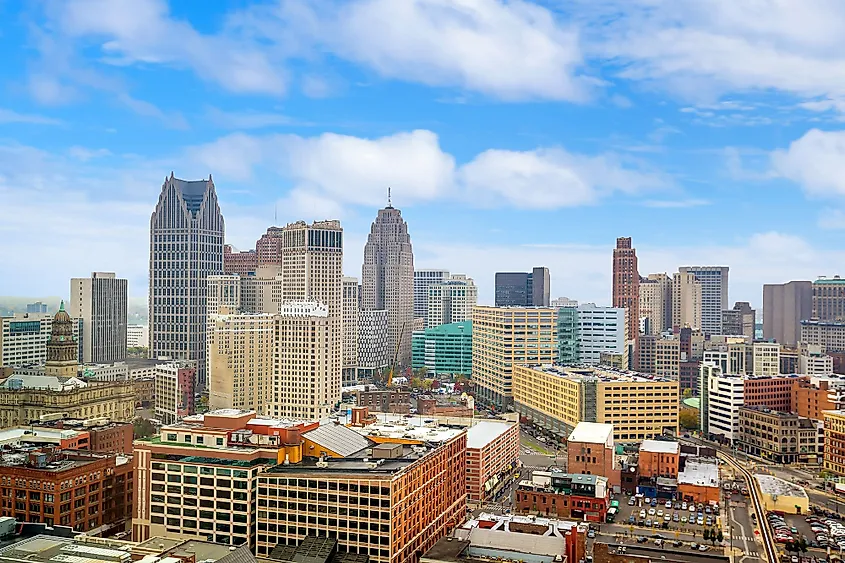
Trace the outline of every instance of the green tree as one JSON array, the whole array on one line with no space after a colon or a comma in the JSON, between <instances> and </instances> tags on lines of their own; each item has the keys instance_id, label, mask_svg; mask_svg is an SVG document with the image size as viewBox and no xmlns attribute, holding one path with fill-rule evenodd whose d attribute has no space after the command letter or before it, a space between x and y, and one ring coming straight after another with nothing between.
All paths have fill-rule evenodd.
<instances>
[{"instance_id":1,"label":"green tree","mask_svg":"<svg viewBox=\"0 0 845 563\"><path fill-rule=\"evenodd\" d=\"M155 433L155 428L151 422L146 419L138 418L133 421L133 429L135 438L143 438L151 436Z\"/></svg>"},{"instance_id":2,"label":"green tree","mask_svg":"<svg viewBox=\"0 0 845 563\"><path fill-rule=\"evenodd\" d=\"M684 400L691 398L693 396L693 392L691 388L685 388L682 395Z\"/></svg>"},{"instance_id":3,"label":"green tree","mask_svg":"<svg viewBox=\"0 0 845 563\"><path fill-rule=\"evenodd\" d=\"M797 546L800 551L806 553L808 549L807 541L806 538L802 536Z\"/></svg>"},{"instance_id":4,"label":"green tree","mask_svg":"<svg viewBox=\"0 0 845 563\"><path fill-rule=\"evenodd\" d=\"M719 529L717 535L717 540L719 543L723 542L724 538L724 535L721 529Z\"/></svg>"},{"instance_id":5,"label":"green tree","mask_svg":"<svg viewBox=\"0 0 845 563\"><path fill-rule=\"evenodd\" d=\"M691 409L682 409L679 414L679 423L682 428L689 430L697 430L699 427L699 420L697 415L695 411Z\"/></svg>"},{"instance_id":6,"label":"green tree","mask_svg":"<svg viewBox=\"0 0 845 563\"><path fill-rule=\"evenodd\" d=\"M432 387L433 380L429 379L425 379L421 381L422 388L426 391L430 391Z\"/></svg>"},{"instance_id":7,"label":"green tree","mask_svg":"<svg viewBox=\"0 0 845 563\"><path fill-rule=\"evenodd\" d=\"M704 541L706 541L710 539L710 530L708 529L704 529L703 533L703 537Z\"/></svg>"}]
</instances>

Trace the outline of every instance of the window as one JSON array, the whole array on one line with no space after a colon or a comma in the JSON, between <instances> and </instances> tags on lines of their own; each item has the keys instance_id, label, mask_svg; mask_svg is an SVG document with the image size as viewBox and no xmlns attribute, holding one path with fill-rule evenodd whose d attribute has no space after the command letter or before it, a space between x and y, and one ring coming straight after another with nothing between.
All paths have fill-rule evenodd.
<instances>
[{"instance_id":1,"label":"window","mask_svg":"<svg viewBox=\"0 0 845 563\"><path fill-rule=\"evenodd\" d=\"M177 435L172 433L168 433L166 436L166 441L171 442L176 442L177 438Z\"/></svg>"},{"instance_id":2,"label":"window","mask_svg":"<svg viewBox=\"0 0 845 563\"><path fill-rule=\"evenodd\" d=\"M217 439L216 437L216 445L219 446L223 446L224 439L222 437L218 437Z\"/></svg>"}]
</instances>

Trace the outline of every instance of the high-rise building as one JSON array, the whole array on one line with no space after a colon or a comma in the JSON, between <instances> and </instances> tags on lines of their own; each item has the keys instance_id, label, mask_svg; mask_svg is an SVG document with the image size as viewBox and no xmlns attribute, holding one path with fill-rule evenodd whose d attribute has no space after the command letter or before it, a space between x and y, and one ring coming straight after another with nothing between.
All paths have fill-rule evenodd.
<instances>
[{"instance_id":1,"label":"high-rise building","mask_svg":"<svg viewBox=\"0 0 845 563\"><path fill-rule=\"evenodd\" d=\"M693 274L695 278L701 285L701 329L706 335L719 334L722 329L722 311L728 309L728 282L729 268L725 266L692 266L679 268L679 274Z\"/></svg>"},{"instance_id":2,"label":"high-rise building","mask_svg":"<svg viewBox=\"0 0 845 563\"><path fill-rule=\"evenodd\" d=\"M632 246L632 241L630 237L619 237L613 252L613 281L612 294L613 306L628 309L628 339L636 339L639 333L640 315L640 302L639 287L640 279L636 251Z\"/></svg>"},{"instance_id":3,"label":"high-rise building","mask_svg":"<svg viewBox=\"0 0 845 563\"><path fill-rule=\"evenodd\" d=\"M693 273L674 273L672 284L672 326L680 328L688 327L694 330L702 330L702 284L698 281ZM721 315L720 317L720 328L721 330ZM717 334L720 330L712 333Z\"/></svg>"},{"instance_id":4,"label":"high-rise building","mask_svg":"<svg viewBox=\"0 0 845 563\"><path fill-rule=\"evenodd\" d=\"M357 374L359 378L371 378L379 371L391 364L395 350L389 350L389 342L388 331L389 323L387 310L360 310L358 318L358 344L358 365Z\"/></svg>"},{"instance_id":5,"label":"high-rise building","mask_svg":"<svg viewBox=\"0 0 845 563\"><path fill-rule=\"evenodd\" d=\"M234 314L242 311L241 294L242 287L241 276L238 274L225 274L221 275L208 276L207 284L208 282L206 309L209 317L213 315L221 313L225 310L225 314Z\"/></svg>"},{"instance_id":6,"label":"high-rise building","mask_svg":"<svg viewBox=\"0 0 845 563\"><path fill-rule=\"evenodd\" d=\"M120 362L126 359L127 345L127 293L128 283L127 279L118 279L114 273L95 272L88 278L71 278L71 288L69 314L73 317L82 319L83 327L82 364L96 363L103 364Z\"/></svg>"},{"instance_id":7,"label":"high-rise building","mask_svg":"<svg viewBox=\"0 0 845 563\"><path fill-rule=\"evenodd\" d=\"M151 216L150 231L149 310L150 336L150 356L196 361L198 385L206 387L205 349L206 345L206 300L208 276L223 274L224 220L219 207L213 180L188 181L177 179L172 174L165 181L155 210Z\"/></svg>"},{"instance_id":8,"label":"high-rise building","mask_svg":"<svg viewBox=\"0 0 845 563\"><path fill-rule=\"evenodd\" d=\"M557 308L558 355L560 364L566 366L580 363L579 328L579 324L578 305Z\"/></svg>"},{"instance_id":9,"label":"high-rise building","mask_svg":"<svg viewBox=\"0 0 845 563\"><path fill-rule=\"evenodd\" d=\"M629 338L627 334L627 310L619 307L600 307L590 303L580 305L577 309L578 324L577 333L578 358L580 363L591 364L599 364L603 353L627 355L627 342Z\"/></svg>"},{"instance_id":10,"label":"high-rise building","mask_svg":"<svg viewBox=\"0 0 845 563\"><path fill-rule=\"evenodd\" d=\"M473 307L477 304L477 288L471 278L461 274L456 274L451 276L449 280L436 284L428 285L428 300L426 328L432 328L445 324L457 323L471 319Z\"/></svg>"},{"instance_id":11,"label":"high-rise building","mask_svg":"<svg viewBox=\"0 0 845 563\"><path fill-rule=\"evenodd\" d=\"M640 279L639 293L640 297L640 319L644 319L643 334L650 335L658 335L672 328L672 279L665 272L664 273L650 274L645 278Z\"/></svg>"},{"instance_id":12,"label":"high-rise building","mask_svg":"<svg viewBox=\"0 0 845 563\"><path fill-rule=\"evenodd\" d=\"M811 281L793 281L783 284L767 284L763 286L763 339L768 340L773 340L786 346L795 346L801 338L801 321L811 319L813 312L813 286Z\"/></svg>"},{"instance_id":13,"label":"high-rise building","mask_svg":"<svg viewBox=\"0 0 845 563\"><path fill-rule=\"evenodd\" d=\"M470 375L472 363L472 322L467 320L461 322L446 324L413 333L412 341L412 368L417 369L426 368L432 375L443 374L457 374Z\"/></svg>"},{"instance_id":14,"label":"high-rise building","mask_svg":"<svg viewBox=\"0 0 845 563\"><path fill-rule=\"evenodd\" d=\"M278 326L278 316L269 314L215 314L209 314L208 332L209 408L213 410L230 408L252 410L263 415L269 415L277 344L276 333Z\"/></svg>"},{"instance_id":15,"label":"high-rise building","mask_svg":"<svg viewBox=\"0 0 845 563\"><path fill-rule=\"evenodd\" d=\"M539 365L556 363L558 359L557 325L556 310L551 308L476 306L473 312L472 361L472 372L479 400L503 410L513 403L512 376L514 365Z\"/></svg>"},{"instance_id":16,"label":"high-rise building","mask_svg":"<svg viewBox=\"0 0 845 563\"><path fill-rule=\"evenodd\" d=\"M514 306L519 307L550 307L550 276L548 268L542 267L534 267L531 272L497 272L495 276L495 306L500 307Z\"/></svg>"},{"instance_id":17,"label":"high-rise building","mask_svg":"<svg viewBox=\"0 0 845 563\"><path fill-rule=\"evenodd\" d=\"M733 308L722 312L722 327L721 334L728 335L741 335L745 336L751 340L755 338L756 318L756 311L752 308L748 302L736 302Z\"/></svg>"},{"instance_id":18,"label":"high-rise building","mask_svg":"<svg viewBox=\"0 0 845 563\"><path fill-rule=\"evenodd\" d=\"M35 313L36 314L46 314L48 311L48 306L44 303L39 301L34 303L28 304L26 306L26 312L31 314Z\"/></svg>"},{"instance_id":19,"label":"high-rise building","mask_svg":"<svg viewBox=\"0 0 845 563\"><path fill-rule=\"evenodd\" d=\"M841 322L845 321L845 280L837 275L831 278L820 278L812 282L813 298L813 307L812 320L826 321Z\"/></svg>"},{"instance_id":20,"label":"high-rise building","mask_svg":"<svg viewBox=\"0 0 845 563\"><path fill-rule=\"evenodd\" d=\"M428 304L428 286L438 284L447 281L450 277L449 271L440 269L423 269L414 271L414 318L427 318Z\"/></svg>"},{"instance_id":21,"label":"high-rise building","mask_svg":"<svg viewBox=\"0 0 845 563\"><path fill-rule=\"evenodd\" d=\"M720 368L714 364L704 362L700 368L700 380L699 384L700 402L699 416L700 420L700 427L705 437L717 436L731 443L738 438L739 424L739 409L744 405L744 376L724 374Z\"/></svg>"},{"instance_id":22,"label":"high-rise building","mask_svg":"<svg viewBox=\"0 0 845 563\"><path fill-rule=\"evenodd\" d=\"M752 346L753 362L753 374L755 377L764 376L775 376L779 375L780 363L780 351L781 345L776 343L758 342L754 342Z\"/></svg>"},{"instance_id":23,"label":"high-rise building","mask_svg":"<svg viewBox=\"0 0 845 563\"><path fill-rule=\"evenodd\" d=\"M401 216L401 212L388 202L387 207L378 211L377 217L373 223L364 251L364 260L362 272L362 310L378 310L383 309L388 311L388 344L391 351L398 350L398 365L409 366L411 361L411 337L413 329L414 309L414 266L413 251L407 224Z\"/></svg>"},{"instance_id":24,"label":"high-rise building","mask_svg":"<svg viewBox=\"0 0 845 563\"><path fill-rule=\"evenodd\" d=\"M358 279L354 277L342 277L343 295L343 341L342 382L344 386L354 384L357 379L358 351L358 334L359 304L359 287Z\"/></svg>"},{"instance_id":25,"label":"high-rise building","mask_svg":"<svg viewBox=\"0 0 845 563\"><path fill-rule=\"evenodd\" d=\"M165 424L173 424L187 416L195 414L195 392L196 372L195 363L191 361L178 360L155 366L155 414L157 419Z\"/></svg>"},{"instance_id":26,"label":"high-rise building","mask_svg":"<svg viewBox=\"0 0 845 563\"><path fill-rule=\"evenodd\" d=\"M47 342L45 370L44 375L68 378L77 376L79 363L78 358L79 347L74 337L73 327L74 323L66 311L62 300L59 310L54 317L52 324L50 338Z\"/></svg>"},{"instance_id":27,"label":"high-rise building","mask_svg":"<svg viewBox=\"0 0 845 563\"><path fill-rule=\"evenodd\" d=\"M265 234L260 237L256 243L257 262L258 266L282 266L282 250L283 228L274 226L268 228Z\"/></svg>"},{"instance_id":28,"label":"high-rise building","mask_svg":"<svg viewBox=\"0 0 845 563\"><path fill-rule=\"evenodd\" d=\"M226 244L224 247L223 261L224 265L223 269L223 273L228 274L236 274L242 276L246 276L254 274L258 266L258 259L255 250L240 251L230 244Z\"/></svg>"}]
</instances>

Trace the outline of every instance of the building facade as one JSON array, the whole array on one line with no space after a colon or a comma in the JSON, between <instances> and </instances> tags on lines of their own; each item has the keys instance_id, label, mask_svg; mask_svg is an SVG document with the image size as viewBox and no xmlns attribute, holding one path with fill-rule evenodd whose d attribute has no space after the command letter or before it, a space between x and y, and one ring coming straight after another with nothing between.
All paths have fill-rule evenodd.
<instances>
[{"instance_id":1,"label":"building facade","mask_svg":"<svg viewBox=\"0 0 845 563\"><path fill-rule=\"evenodd\" d=\"M236 314L243 311L241 295L242 283L242 277L238 274L225 274L221 275L208 276L207 283L207 315L210 317L219 313L230 314Z\"/></svg>"},{"instance_id":2,"label":"building facade","mask_svg":"<svg viewBox=\"0 0 845 563\"><path fill-rule=\"evenodd\" d=\"M796 346L801 337L801 321L811 319L813 308L813 287L811 281L793 281L783 284L767 284L763 286L763 339L772 340L787 346Z\"/></svg>"},{"instance_id":3,"label":"building facade","mask_svg":"<svg viewBox=\"0 0 845 563\"><path fill-rule=\"evenodd\" d=\"M745 382L743 376L723 374L718 366L708 363L702 363L700 370L699 392L700 396L700 427L705 436L732 444L738 437L738 425L739 417L738 412L744 403Z\"/></svg>"},{"instance_id":4,"label":"building facade","mask_svg":"<svg viewBox=\"0 0 845 563\"><path fill-rule=\"evenodd\" d=\"M632 246L631 237L619 237L616 242L616 247L613 252L613 269L612 306L628 310L627 323L627 333L629 339L635 339L639 336L640 313L640 304L639 285L640 279L636 251Z\"/></svg>"},{"instance_id":5,"label":"building facade","mask_svg":"<svg viewBox=\"0 0 845 563\"><path fill-rule=\"evenodd\" d=\"M54 315L19 313L12 316L0 318L0 366L7 367L18 367L44 364L47 358L47 352L46 343L50 340ZM74 340L78 342L81 348L82 325L81 320L73 319L72 331Z\"/></svg>"},{"instance_id":6,"label":"building facade","mask_svg":"<svg viewBox=\"0 0 845 563\"><path fill-rule=\"evenodd\" d=\"M845 410L832 410L823 412L824 438L823 466L825 470L830 471L839 475L845 475Z\"/></svg>"},{"instance_id":7,"label":"building facade","mask_svg":"<svg viewBox=\"0 0 845 563\"><path fill-rule=\"evenodd\" d=\"M473 310L472 333L472 372L479 400L503 410L513 403L512 375L515 365L539 365L556 363L558 356L557 327L556 311L550 308L498 307L478 306Z\"/></svg>"},{"instance_id":8,"label":"building facade","mask_svg":"<svg viewBox=\"0 0 845 563\"><path fill-rule=\"evenodd\" d=\"M752 346L753 364L752 374L755 376L775 376L780 374L780 351L781 345L776 343L754 342Z\"/></svg>"},{"instance_id":9,"label":"building facade","mask_svg":"<svg viewBox=\"0 0 845 563\"><path fill-rule=\"evenodd\" d=\"M817 461L818 452L818 433L817 424L809 419L800 417L794 413L772 410L765 407L744 406L739 409L738 442L743 451L777 464L808 463Z\"/></svg>"},{"instance_id":10,"label":"building facade","mask_svg":"<svg viewBox=\"0 0 845 563\"><path fill-rule=\"evenodd\" d=\"M547 267L534 267L531 272L497 272L495 276L495 306L500 307L514 306L519 307L550 307L550 274Z\"/></svg>"},{"instance_id":11,"label":"building facade","mask_svg":"<svg viewBox=\"0 0 845 563\"><path fill-rule=\"evenodd\" d=\"M746 337L750 340L754 340L756 327L756 311L752 308L748 302L736 302L733 308L722 312L722 325L721 334L728 335L741 335Z\"/></svg>"},{"instance_id":12,"label":"building facade","mask_svg":"<svg viewBox=\"0 0 845 563\"><path fill-rule=\"evenodd\" d=\"M149 329L148 325L130 324L127 327L127 348L133 348L142 347L146 348L149 344Z\"/></svg>"},{"instance_id":13,"label":"building facade","mask_svg":"<svg viewBox=\"0 0 845 563\"><path fill-rule=\"evenodd\" d=\"M461 322L471 320L473 307L477 304L478 290L472 279L462 275L457 274L451 276L449 280L428 286L428 302L426 322L426 328L433 328L441 325Z\"/></svg>"},{"instance_id":14,"label":"building facade","mask_svg":"<svg viewBox=\"0 0 845 563\"><path fill-rule=\"evenodd\" d=\"M679 273L673 274L672 289L672 323L673 327L683 328L687 327L696 330L702 330L702 313L703 285L697 279L693 273ZM721 329L721 315L719 321Z\"/></svg>"},{"instance_id":15,"label":"building facade","mask_svg":"<svg viewBox=\"0 0 845 563\"><path fill-rule=\"evenodd\" d=\"M827 353L832 353L845 352L845 322L831 321L801 320L801 344L804 345L817 347L821 350Z\"/></svg>"},{"instance_id":16,"label":"building facade","mask_svg":"<svg viewBox=\"0 0 845 563\"><path fill-rule=\"evenodd\" d=\"M515 494L515 507L518 512L540 514L584 521L601 523L605 522L610 502L611 487L606 477L596 474L565 473L558 471L552 471L548 485L541 485L528 481L520 483Z\"/></svg>"},{"instance_id":17,"label":"building facade","mask_svg":"<svg viewBox=\"0 0 845 563\"><path fill-rule=\"evenodd\" d=\"M722 332L722 312L728 308L728 286L729 268L725 266L692 266L679 268L679 272L682 276L686 274L692 274L701 285L701 324L699 328L707 335L718 334Z\"/></svg>"},{"instance_id":18,"label":"building facade","mask_svg":"<svg viewBox=\"0 0 845 563\"><path fill-rule=\"evenodd\" d=\"M362 310L388 310L388 346L391 351L398 350L397 363L402 366L409 366L411 362L411 335L413 331L414 307L414 262L412 246L407 224L401 216L401 212L388 203L387 207L378 211L377 219L373 222L364 251L364 260L362 272Z\"/></svg>"},{"instance_id":19,"label":"building facade","mask_svg":"<svg viewBox=\"0 0 845 563\"><path fill-rule=\"evenodd\" d=\"M415 332L412 338L412 369L426 368L429 373L435 374L460 374L470 376L472 367L472 321L468 320L463 322L446 324L437 327Z\"/></svg>"},{"instance_id":20,"label":"building facade","mask_svg":"<svg viewBox=\"0 0 845 563\"><path fill-rule=\"evenodd\" d=\"M177 179L172 175L164 181L157 205L152 215L150 225L149 310L150 342L150 358L165 357L196 362L198 383L203 389L206 385L205 349L206 345L206 304L208 276L223 274L224 221L218 203L213 180L187 181Z\"/></svg>"},{"instance_id":21,"label":"building facade","mask_svg":"<svg viewBox=\"0 0 845 563\"><path fill-rule=\"evenodd\" d=\"M414 318L427 318L428 304L428 289L430 285L436 285L445 282L450 278L449 270L435 269L414 270Z\"/></svg>"},{"instance_id":22,"label":"building facade","mask_svg":"<svg viewBox=\"0 0 845 563\"><path fill-rule=\"evenodd\" d=\"M360 299L358 278L352 277L342 277L342 284L343 333L342 362L342 386L353 385L357 379L358 351L358 334Z\"/></svg>"},{"instance_id":23,"label":"building facade","mask_svg":"<svg viewBox=\"0 0 845 563\"><path fill-rule=\"evenodd\" d=\"M227 275L233 275L246 276L254 274L258 266L258 258L255 250L240 251L229 244L225 244L223 251L223 273Z\"/></svg>"},{"instance_id":24,"label":"building facade","mask_svg":"<svg viewBox=\"0 0 845 563\"><path fill-rule=\"evenodd\" d=\"M70 316L82 320L83 327L82 344L83 355L81 359L83 363L113 363L122 361L126 358L127 344L127 318L128 280L117 278L114 273L94 272L90 278L71 278Z\"/></svg>"},{"instance_id":25,"label":"building facade","mask_svg":"<svg viewBox=\"0 0 845 563\"><path fill-rule=\"evenodd\" d=\"M466 486L467 500L471 502L479 502L496 495L519 465L520 445L520 433L519 424L507 422L479 421L467 430L467 482Z\"/></svg>"},{"instance_id":26,"label":"building facade","mask_svg":"<svg viewBox=\"0 0 845 563\"><path fill-rule=\"evenodd\" d=\"M59 309L53 319L50 338L46 345L46 360L44 366L44 375L60 378L71 378L77 375L79 363L78 359L79 345L75 338L73 329L76 324L65 310L63 300Z\"/></svg>"},{"instance_id":27,"label":"building facade","mask_svg":"<svg viewBox=\"0 0 845 563\"><path fill-rule=\"evenodd\" d=\"M845 322L845 279L840 278L838 275L831 278L820 278L812 282L813 300L813 310L812 319L820 321L841 322Z\"/></svg>"},{"instance_id":28,"label":"building facade","mask_svg":"<svg viewBox=\"0 0 845 563\"><path fill-rule=\"evenodd\" d=\"M655 336L672 329L672 278L664 273L650 274L645 278L641 278L639 287L640 297L640 319L644 320L643 333L647 335Z\"/></svg>"},{"instance_id":29,"label":"building facade","mask_svg":"<svg viewBox=\"0 0 845 563\"><path fill-rule=\"evenodd\" d=\"M578 326L577 332L578 352L578 362L589 364L599 364L603 353L620 354L627 355L627 342L632 336L626 333L631 324L627 322L627 309L620 307L599 307L594 304L582 304L577 308Z\"/></svg>"},{"instance_id":30,"label":"building facade","mask_svg":"<svg viewBox=\"0 0 845 563\"><path fill-rule=\"evenodd\" d=\"M557 308L557 326L559 363L562 365L575 365L580 363L579 326L579 322L578 305Z\"/></svg>"},{"instance_id":31,"label":"building facade","mask_svg":"<svg viewBox=\"0 0 845 563\"><path fill-rule=\"evenodd\" d=\"M358 377L371 377L376 373L391 364L395 350L389 350L389 315L387 310L360 310L358 321L358 366L357 373Z\"/></svg>"},{"instance_id":32,"label":"building facade","mask_svg":"<svg viewBox=\"0 0 845 563\"><path fill-rule=\"evenodd\" d=\"M182 360L156 366L155 371L155 417L164 424L173 424L185 417L195 413L195 390L196 368L194 363Z\"/></svg>"},{"instance_id":33,"label":"building facade","mask_svg":"<svg viewBox=\"0 0 845 563\"><path fill-rule=\"evenodd\" d=\"M266 266L281 267L283 259L282 254L282 250L283 228L272 226L256 241L256 250L258 267Z\"/></svg>"}]
</instances>

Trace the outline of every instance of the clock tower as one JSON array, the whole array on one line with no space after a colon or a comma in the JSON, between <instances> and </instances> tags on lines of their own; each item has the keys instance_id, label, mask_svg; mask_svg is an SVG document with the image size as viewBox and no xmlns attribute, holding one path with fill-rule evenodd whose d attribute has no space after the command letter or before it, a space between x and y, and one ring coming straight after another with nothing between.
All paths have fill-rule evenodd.
<instances>
[{"instance_id":1,"label":"clock tower","mask_svg":"<svg viewBox=\"0 0 845 563\"><path fill-rule=\"evenodd\" d=\"M47 344L47 359L45 369L45 375L61 377L76 377L78 370L78 344L73 334L73 321L66 311L62 300L59 310L54 317L52 324L51 336Z\"/></svg>"}]
</instances>

